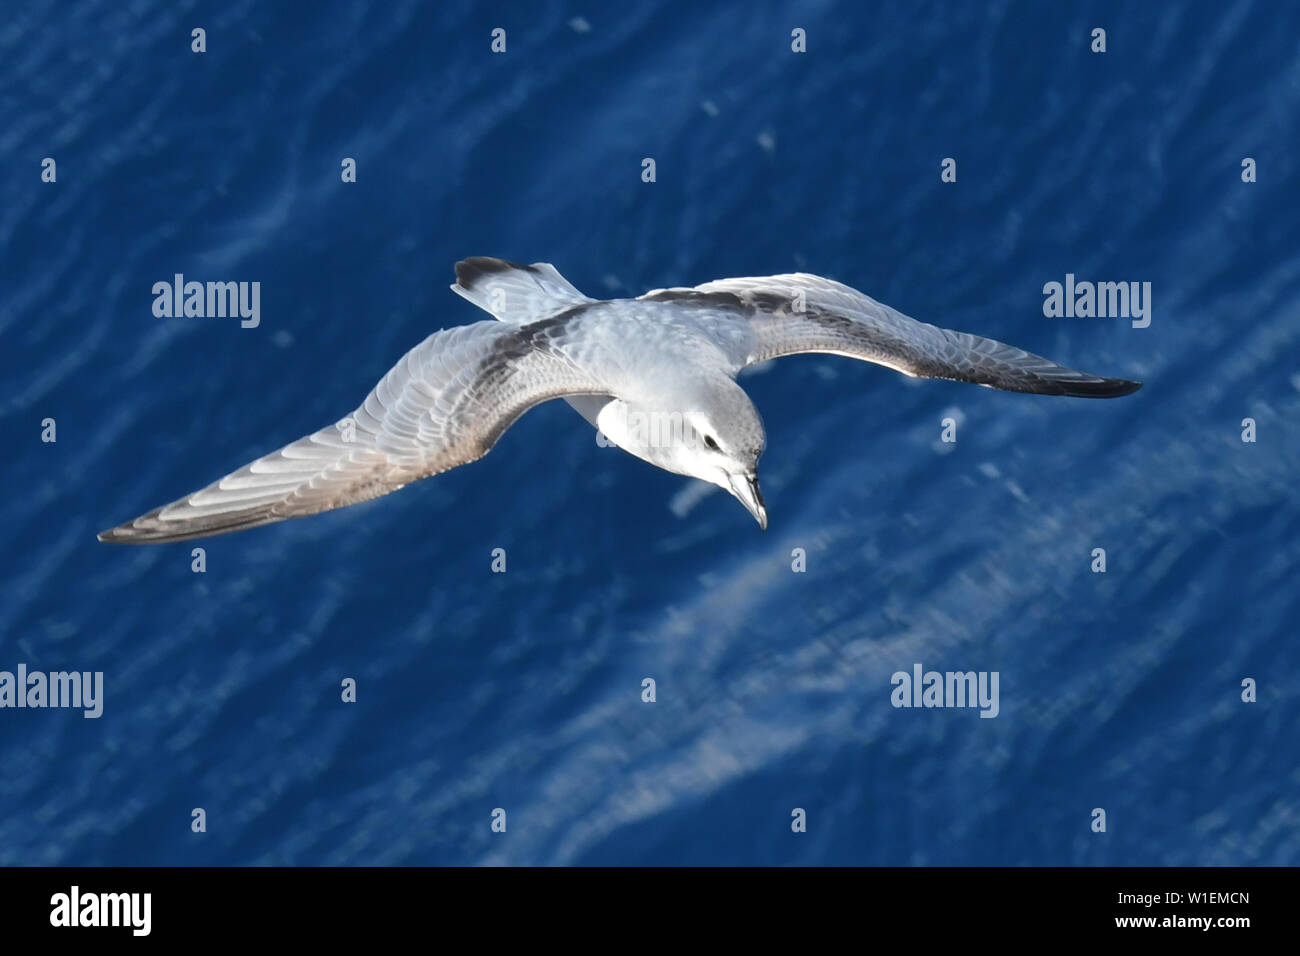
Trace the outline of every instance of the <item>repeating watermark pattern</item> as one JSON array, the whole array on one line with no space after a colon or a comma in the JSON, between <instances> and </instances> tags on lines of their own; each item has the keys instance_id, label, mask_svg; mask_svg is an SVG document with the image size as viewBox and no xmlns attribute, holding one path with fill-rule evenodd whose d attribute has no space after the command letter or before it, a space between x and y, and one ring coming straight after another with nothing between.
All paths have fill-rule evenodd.
<instances>
[{"instance_id":1,"label":"repeating watermark pattern","mask_svg":"<svg viewBox=\"0 0 1300 956\"><path fill-rule=\"evenodd\" d=\"M16 672L0 671L0 708L69 708L84 709L83 717L90 719L101 717L103 708L103 672L28 671L26 663L18 663Z\"/></svg>"},{"instance_id":2,"label":"repeating watermark pattern","mask_svg":"<svg viewBox=\"0 0 1300 956\"><path fill-rule=\"evenodd\" d=\"M952 672L923 671L922 663L914 663L912 672L898 671L892 675L891 705L897 708L925 707L962 708L980 708L980 718L996 718L1000 711L999 672L978 671Z\"/></svg>"},{"instance_id":3,"label":"repeating watermark pattern","mask_svg":"<svg viewBox=\"0 0 1300 956\"><path fill-rule=\"evenodd\" d=\"M961 408L954 406L949 406L942 411L938 424L940 425L938 438L930 445L937 454L946 455L952 453L956 448L959 430L964 426L966 417Z\"/></svg>"},{"instance_id":4,"label":"repeating watermark pattern","mask_svg":"<svg viewBox=\"0 0 1300 956\"><path fill-rule=\"evenodd\" d=\"M160 318L183 317L211 318L240 317L242 328L256 328L260 323L260 281L218 282L185 281L183 273L176 273L171 282L158 281L151 287L154 296L153 315Z\"/></svg>"},{"instance_id":5,"label":"repeating watermark pattern","mask_svg":"<svg viewBox=\"0 0 1300 956\"><path fill-rule=\"evenodd\" d=\"M1153 318L1152 281L1081 281L1071 272L1042 286L1044 317L1130 320L1133 329L1148 328ZM918 662L890 676L892 708L939 708L978 710L981 719L1000 715L1000 673L996 671L928 671ZM157 318L238 318L243 329L260 327L260 281L194 281L177 272L171 279L154 282L152 313ZM31 671L21 662L12 671L0 670L0 708L81 708L85 719L101 718L104 708L104 672ZM151 935L151 892L85 892L76 884L50 897L50 926L117 928L137 936ZM614 403L608 421L619 442L630 447L720 450L696 412L630 410L621 400ZM765 293L760 308L770 315L806 313L806 290L792 287L786 297ZM1087 29L1086 22L1073 28L1068 44L1089 42L1093 54L1107 53L1106 29ZM965 417L957 410L942 412L938 444L954 446ZM489 290L487 310L499 318L512 316L503 287ZM807 574L807 551L803 546L789 549L790 573ZM339 701L349 705L357 702L357 679L345 676L339 683ZM334 424L344 445L356 442L357 422L349 416ZM349 155L339 160L341 183L357 183L357 159ZM791 833L807 833L808 812L801 806L789 811ZM759 131L754 142L769 155L777 149L777 133L770 128ZM1089 553L1093 574L1107 574L1107 549L1095 546ZM957 184L957 159L941 156L940 182ZM1091 833L1106 833L1107 810L1095 806L1088 815ZM641 183L656 183L657 160L647 155L639 162ZM648 676L638 682L641 703L656 703L657 681ZM494 547L489 552L491 574L507 572L506 548ZM490 810L490 832L507 833L507 810L498 806ZM807 53L807 32L798 26L789 32L792 54ZM490 31L490 53L506 54L506 29L498 27ZM1117 902L1152 907L1157 895L1120 893ZM1256 703L1256 680L1247 676L1240 681L1240 701ZM41 182L58 182L54 157L41 159ZM1084 823L1074 814L1098 797L1081 796L1069 810L1069 829ZM206 551L196 546L191 552L193 574L206 574ZM1256 420L1241 419L1241 443L1256 443ZM41 442L57 442L55 419L41 419ZM206 54L206 30L192 29L192 53ZM206 833L206 809L192 809L192 833ZM1256 182L1255 159L1241 159L1241 182ZM1249 902L1245 894L1210 894L1207 902ZM567 23L576 34L587 34L592 24L576 16ZM787 24L783 24L768 41L779 55ZM1230 155L1218 159L1217 175L1226 177L1232 173ZM721 113L715 101L704 100L700 108L711 118ZM1218 680L1225 697L1235 691L1230 674ZM619 175L630 181L632 154L622 161ZM600 428L595 433L599 446L615 445ZM337 154L319 159L328 175ZM526 814L516 841L535 823ZM1213 427L1231 430L1231 415L1226 415ZM332 675L321 687L327 698L337 677ZM1077 576L1077 548L1066 571ZM923 172L932 185L932 153ZM481 55L481 27L472 40ZM178 814L168 825L180 828L178 805L170 811ZM681 167L670 160L670 181ZM926 418L926 435L932 434L933 418ZM169 42L183 43L184 29ZM29 159L22 174L30 184ZM73 158L74 182L81 172ZM771 557L782 562L784 547ZM1128 552L1121 551L1120 574ZM481 835L481 816L473 828ZM76 442L78 422L69 441Z\"/></svg>"},{"instance_id":6,"label":"repeating watermark pattern","mask_svg":"<svg viewBox=\"0 0 1300 956\"><path fill-rule=\"evenodd\" d=\"M1053 281L1045 283L1042 290L1044 295L1043 315L1050 318L1068 317L1129 318L1133 328L1147 328L1151 322L1151 282L1076 281L1074 273L1067 273L1064 283Z\"/></svg>"},{"instance_id":7,"label":"repeating watermark pattern","mask_svg":"<svg viewBox=\"0 0 1300 956\"><path fill-rule=\"evenodd\" d=\"M665 448L685 446L695 448L703 447L704 443L697 429L692 426L681 412L635 411L620 405L611 413L617 416L621 426L610 430L624 437L634 446L648 448Z\"/></svg>"},{"instance_id":8,"label":"repeating watermark pattern","mask_svg":"<svg viewBox=\"0 0 1300 956\"><path fill-rule=\"evenodd\" d=\"M690 414L679 411L652 411L634 410L621 403L612 403L600 414L600 427L594 435L599 447L627 447L649 449L687 448L696 450L718 451L717 440L692 425Z\"/></svg>"},{"instance_id":9,"label":"repeating watermark pattern","mask_svg":"<svg viewBox=\"0 0 1300 956\"><path fill-rule=\"evenodd\" d=\"M68 893L56 893L51 896L50 925L56 927L131 927L133 936L148 936L151 931L151 893L82 893L78 885L73 884Z\"/></svg>"}]
</instances>

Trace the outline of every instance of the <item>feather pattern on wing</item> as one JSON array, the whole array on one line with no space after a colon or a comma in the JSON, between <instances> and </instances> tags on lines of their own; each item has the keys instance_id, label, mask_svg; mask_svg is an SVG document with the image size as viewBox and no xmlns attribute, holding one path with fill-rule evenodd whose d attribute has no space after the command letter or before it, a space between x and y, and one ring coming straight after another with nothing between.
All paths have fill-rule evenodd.
<instances>
[{"instance_id":1,"label":"feather pattern on wing","mask_svg":"<svg viewBox=\"0 0 1300 956\"><path fill-rule=\"evenodd\" d=\"M527 409L550 398L601 391L603 385L550 346L559 329L546 321L518 327L487 321L436 332L403 356L350 416L266 455L201 490L101 534L100 540L128 543L176 541L234 531L342 507L388 494L411 482L476 460L486 454L505 430Z\"/></svg>"},{"instance_id":2,"label":"feather pattern on wing","mask_svg":"<svg viewBox=\"0 0 1300 956\"><path fill-rule=\"evenodd\" d=\"M841 283L808 274L798 273L765 277L721 279L689 289L656 290L641 297L655 301L679 301L741 313L750 324L753 334L737 358L738 368L777 357L810 352L833 353L883 365L910 376L964 381L1010 391L1086 397L1114 397L1134 392L1141 383L1080 372L997 340L941 328L913 319Z\"/></svg>"}]
</instances>

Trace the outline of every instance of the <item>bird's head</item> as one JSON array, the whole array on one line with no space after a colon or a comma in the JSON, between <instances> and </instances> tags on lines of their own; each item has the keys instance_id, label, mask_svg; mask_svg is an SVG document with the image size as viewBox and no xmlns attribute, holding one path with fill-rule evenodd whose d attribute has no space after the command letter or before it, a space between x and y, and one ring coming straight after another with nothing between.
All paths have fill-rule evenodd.
<instances>
[{"instance_id":1,"label":"bird's head","mask_svg":"<svg viewBox=\"0 0 1300 956\"><path fill-rule=\"evenodd\" d=\"M683 413L683 439L674 470L717 485L737 498L765 531L767 525L767 515L757 476L758 461L765 448L766 436L759 413L742 388L728 377L709 381Z\"/></svg>"},{"instance_id":2,"label":"bird's head","mask_svg":"<svg viewBox=\"0 0 1300 956\"><path fill-rule=\"evenodd\" d=\"M620 400L608 402L596 420L600 431L618 447L663 469L715 484L735 496L765 530L768 518L757 480L757 462L765 447L765 433L759 414L741 387L724 375L700 379L685 393L678 381L669 393L639 402Z\"/></svg>"}]
</instances>

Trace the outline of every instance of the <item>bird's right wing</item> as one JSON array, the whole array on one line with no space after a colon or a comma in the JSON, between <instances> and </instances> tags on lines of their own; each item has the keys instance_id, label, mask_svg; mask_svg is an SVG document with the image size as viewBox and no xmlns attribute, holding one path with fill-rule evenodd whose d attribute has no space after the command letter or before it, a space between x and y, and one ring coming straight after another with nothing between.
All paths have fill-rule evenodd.
<instances>
[{"instance_id":1,"label":"bird's right wing","mask_svg":"<svg viewBox=\"0 0 1300 956\"><path fill-rule=\"evenodd\" d=\"M253 462L205 488L99 535L100 540L127 543L151 543L183 540L234 531L342 507L388 494L411 482L482 458L515 420L534 405L553 398L604 391L608 388L568 359L557 343L562 337L562 322L546 321L522 327L487 321L436 332L406 354L381 380L353 415Z\"/></svg>"},{"instance_id":2,"label":"bird's right wing","mask_svg":"<svg viewBox=\"0 0 1300 956\"><path fill-rule=\"evenodd\" d=\"M736 356L739 367L787 355L815 352L832 353L879 364L914 377L957 380L1005 390L1043 394L1088 397L1117 397L1140 389L1140 382L1090 375L995 340L919 322L843 284L817 276L799 273L764 277L723 279L688 289L655 290L641 298L659 301L679 300L741 313L750 333L742 342Z\"/></svg>"}]
</instances>

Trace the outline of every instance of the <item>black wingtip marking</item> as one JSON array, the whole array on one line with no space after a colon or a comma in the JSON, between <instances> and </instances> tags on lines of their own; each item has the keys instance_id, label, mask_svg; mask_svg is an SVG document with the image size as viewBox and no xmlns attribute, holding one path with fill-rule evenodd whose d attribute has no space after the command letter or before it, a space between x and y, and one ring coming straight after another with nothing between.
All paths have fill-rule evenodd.
<instances>
[{"instance_id":1,"label":"black wingtip marking","mask_svg":"<svg viewBox=\"0 0 1300 956\"><path fill-rule=\"evenodd\" d=\"M1077 397L1110 398L1119 397L1133 393L1142 387L1142 382L1111 378L1105 378L1096 382L1080 383L1071 383L1064 394Z\"/></svg>"},{"instance_id":2,"label":"black wingtip marking","mask_svg":"<svg viewBox=\"0 0 1300 956\"><path fill-rule=\"evenodd\" d=\"M142 535L136 525L136 520L104 530L97 534L97 539L102 542L113 544L125 544L140 543Z\"/></svg>"},{"instance_id":3,"label":"black wingtip marking","mask_svg":"<svg viewBox=\"0 0 1300 956\"><path fill-rule=\"evenodd\" d=\"M152 534L138 526L138 522L146 518L152 517L152 513L139 519L100 532L97 536L98 541L113 544L134 544L153 543L156 539L156 532Z\"/></svg>"},{"instance_id":4,"label":"black wingtip marking","mask_svg":"<svg viewBox=\"0 0 1300 956\"><path fill-rule=\"evenodd\" d=\"M128 544L141 542L139 536L133 533L134 529L128 524L103 531L97 534L97 541L113 544Z\"/></svg>"},{"instance_id":5,"label":"black wingtip marking","mask_svg":"<svg viewBox=\"0 0 1300 956\"><path fill-rule=\"evenodd\" d=\"M227 534L266 525L285 519L279 516L269 515L264 508L247 514L239 513L214 516L209 520L186 522L184 528L167 528L158 524L148 525L141 524L150 515L99 534L98 539L110 544L139 545L172 543Z\"/></svg>"},{"instance_id":6,"label":"black wingtip marking","mask_svg":"<svg viewBox=\"0 0 1300 956\"><path fill-rule=\"evenodd\" d=\"M493 257L470 257L456 263L455 270L458 285L468 290L473 290L474 284L486 276L519 270L531 273L538 272L532 267Z\"/></svg>"}]
</instances>

